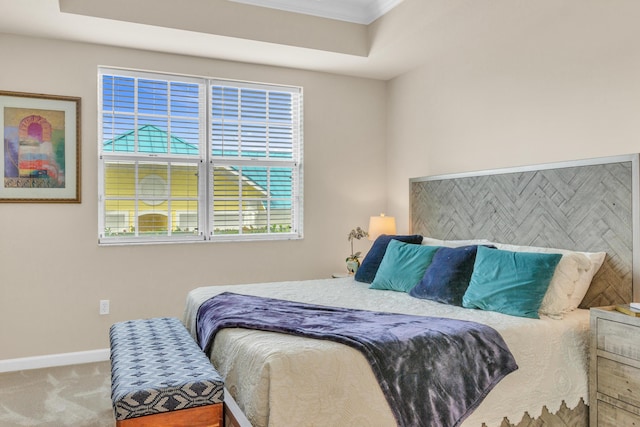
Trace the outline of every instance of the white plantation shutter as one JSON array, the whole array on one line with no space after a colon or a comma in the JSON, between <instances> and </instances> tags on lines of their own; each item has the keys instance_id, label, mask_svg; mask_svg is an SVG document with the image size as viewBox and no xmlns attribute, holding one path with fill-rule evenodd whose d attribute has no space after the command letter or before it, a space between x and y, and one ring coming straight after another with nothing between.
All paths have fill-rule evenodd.
<instances>
[{"instance_id":1,"label":"white plantation shutter","mask_svg":"<svg viewBox=\"0 0 640 427\"><path fill-rule=\"evenodd\" d=\"M197 240L295 239L302 237L302 94L299 88L138 72L100 68L99 167L99 243L159 242Z\"/></svg>"},{"instance_id":2,"label":"white plantation shutter","mask_svg":"<svg viewBox=\"0 0 640 427\"><path fill-rule=\"evenodd\" d=\"M278 234L295 235L301 232L301 203L298 189L301 184L300 164L301 94L300 89L235 82L211 81L211 138L212 142L210 175L214 179L211 186L213 202L210 228L213 236Z\"/></svg>"}]
</instances>

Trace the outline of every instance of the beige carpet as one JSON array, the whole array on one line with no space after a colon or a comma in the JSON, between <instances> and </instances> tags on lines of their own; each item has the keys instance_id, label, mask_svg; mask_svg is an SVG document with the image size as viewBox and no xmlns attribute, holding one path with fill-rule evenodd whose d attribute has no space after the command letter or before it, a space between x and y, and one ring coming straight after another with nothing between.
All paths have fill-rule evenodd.
<instances>
[{"instance_id":1,"label":"beige carpet","mask_svg":"<svg viewBox=\"0 0 640 427\"><path fill-rule=\"evenodd\" d=\"M113 427L115 423L110 401L110 366L108 361L104 362L4 373L0 373L0 427L29 426L47 426L56 427L63 426L86 427Z\"/></svg>"}]
</instances>

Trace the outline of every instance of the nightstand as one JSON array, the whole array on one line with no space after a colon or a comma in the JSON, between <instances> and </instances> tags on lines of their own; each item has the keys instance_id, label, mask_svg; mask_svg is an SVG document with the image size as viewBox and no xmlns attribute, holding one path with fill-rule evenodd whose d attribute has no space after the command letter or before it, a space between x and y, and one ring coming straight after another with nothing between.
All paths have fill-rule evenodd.
<instances>
[{"instance_id":1,"label":"nightstand","mask_svg":"<svg viewBox=\"0 0 640 427\"><path fill-rule=\"evenodd\" d=\"M590 427L613 427L640 426L640 317L635 317L618 312L613 307L591 308L590 325L590 379L589 383L590 403Z\"/></svg>"}]
</instances>

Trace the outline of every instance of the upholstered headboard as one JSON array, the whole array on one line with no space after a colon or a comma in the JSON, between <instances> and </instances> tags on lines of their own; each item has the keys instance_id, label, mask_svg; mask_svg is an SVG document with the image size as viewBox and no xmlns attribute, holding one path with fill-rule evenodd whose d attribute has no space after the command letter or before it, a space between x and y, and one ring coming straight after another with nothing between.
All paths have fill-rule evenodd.
<instances>
[{"instance_id":1,"label":"upholstered headboard","mask_svg":"<svg viewBox=\"0 0 640 427\"><path fill-rule=\"evenodd\" d=\"M638 197L638 154L479 172L416 178L410 180L410 232L445 240L482 238L497 242L521 245L550 247L584 251L605 251L607 257L581 304L583 308L629 302L640 297L640 270L635 259L640 257L638 233L640 220Z\"/></svg>"}]
</instances>

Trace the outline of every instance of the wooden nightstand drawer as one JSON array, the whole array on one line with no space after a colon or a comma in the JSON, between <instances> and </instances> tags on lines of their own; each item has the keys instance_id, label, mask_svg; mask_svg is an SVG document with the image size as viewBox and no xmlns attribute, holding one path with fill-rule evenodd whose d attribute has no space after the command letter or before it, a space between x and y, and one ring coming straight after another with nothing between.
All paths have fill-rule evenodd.
<instances>
[{"instance_id":1,"label":"wooden nightstand drawer","mask_svg":"<svg viewBox=\"0 0 640 427\"><path fill-rule=\"evenodd\" d=\"M633 427L640 427L640 419L631 413L602 401L597 401L597 422L599 426Z\"/></svg>"},{"instance_id":2,"label":"wooden nightstand drawer","mask_svg":"<svg viewBox=\"0 0 640 427\"><path fill-rule=\"evenodd\" d=\"M640 369L612 360L606 358L598 357L597 364L597 376L598 392L602 393L626 403L636 406L640 406Z\"/></svg>"},{"instance_id":3,"label":"wooden nightstand drawer","mask_svg":"<svg viewBox=\"0 0 640 427\"><path fill-rule=\"evenodd\" d=\"M599 317L597 325L597 349L605 351L639 361L640 361L640 340L629 338L638 333L638 328L632 325L609 320L600 318Z\"/></svg>"},{"instance_id":4,"label":"wooden nightstand drawer","mask_svg":"<svg viewBox=\"0 0 640 427\"><path fill-rule=\"evenodd\" d=\"M618 312L613 307L591 308L590 382L589 386L590 400L590 427L640 427L640 317L631 316Z\"/></svg>"}]
</instances>

